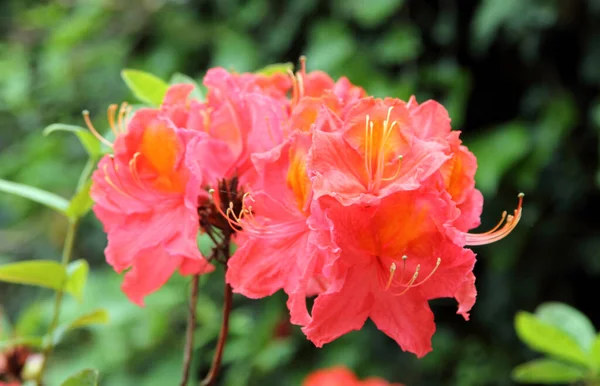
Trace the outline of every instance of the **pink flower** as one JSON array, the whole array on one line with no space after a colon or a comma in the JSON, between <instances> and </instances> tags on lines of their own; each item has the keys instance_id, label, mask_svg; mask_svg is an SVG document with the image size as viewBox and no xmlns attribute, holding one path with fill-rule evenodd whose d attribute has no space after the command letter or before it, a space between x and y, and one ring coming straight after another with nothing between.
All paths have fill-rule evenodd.
<instances>
[{"instance_id":1,"label":"pink flower","mask_svg":"<svg viewBox=\"0 0 600 386\"><path fill-rule=\"evenodd\" d=\"M144 297L162 286L177 269L184 275L210 272L214 269L200 254L197 248L196 237L199 228L197 210L198 198L202 193L199 186L188 184L190 174L184 163L186 147L192 138L204 134L178 128L163 110L143 109L137 111L126 127L121 115L119 128L115 128L116 138L114 145L114 155L104 156L94 174L91 195L95 203L93 209L108 235L108 245L105 251L107 261L118 272L131 268L125 275L122 288L131 301L139 305L144 305Z\"/></svg>"},{"instance_id":2,"label":"pink flower","mask_svg":"<svg viewBox=\"0 0 600 386\"><path fill-rule=\"evenodd\" d=\"M310 321L303 329L308 338L319 347L350 331L360 329L367 318L371 318L378 328L395 340L403 350L413 352L421 357L431 350L430 339L436 329L427 300L443 297L454 297L472 271L475 261L474 253L455 244L444 228L456 217L456 208L444 193L429 187L423 187L417 190L397 192L381 199L378 204L354 204L347 207L330 197L323 197L320 201L326 215L334 226L335 243L341 247L340 257L323 270L328 280L343 284L330 287L318 295L314 302ZM461 311L467 313L467 307L463 306Z\"/></svg>"},{"instance_id":3,"label":"pink flower","mask_svg":"<svg viewBox=\"0 0 600 386\"><path fill-rule=\"evenodd\" d=\"M318 370L308 375L301 386L402 386L401 384L395 383L390 383L380 378L371 377L361 381L349 370L342 366L338 366L327 369Z\"/></svg>"},{"instance_id":4,"label":"pink flower","mask_svg":"<svg viewBox=\"0 0 600 386\"><path fill-rule=\"evenodd\" d=\"M192 140L190 147L191 157L188 164L193 173L202 176L202 182L214 187L217 180L224 178L238 177L242 185L252 184L257 177L250 158L253 153L268 151L283 141L282 124L287 116L288 104L287 100L279 97L277 93L270 95L263 91L264 81L257 82L257 78L249 75L236 76L219 68L208 70L204 83L208 89L207 102L199 104L192 104L190 111L190 129L206 132L208 136L200 136Z\"/></svg>"},{"instance_id":5,"label":"pink flower","mask_svg":"<svg viewBox=\"0 0 600 386\"><path fill-rule=\"evenodd\" d=\"M311 136L303 133L296 133L288 141L268 152L253 155L253 160L260 178L256 185L257 189L247 198L245 208L239 215L229 212L233 227L241 231L238 238L239 248L229 261L226 281L231 284L235 291L251 298L259 298L271 295L282 288L290 295L289 304L293 323L302 323L310 320L305 305L308 283L313 275L305 273L314 270L307 263L315 264L323 258L323 254L332 252L336 247L328 244L329 227L325 217L314 212L317 208L311 207L312 199L311 187L306 168L306 159Z\"/></svg>"}]
</instances>

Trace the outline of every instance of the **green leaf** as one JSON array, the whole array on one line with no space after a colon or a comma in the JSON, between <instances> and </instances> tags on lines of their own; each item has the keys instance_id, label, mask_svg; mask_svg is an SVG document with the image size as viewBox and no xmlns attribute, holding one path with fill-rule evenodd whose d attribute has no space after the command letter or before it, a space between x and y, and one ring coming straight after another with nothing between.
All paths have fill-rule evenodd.
<instances>
[{"instance_id":1,"label":"green leaf","mask_svg":"<svg viewBox=\"0 0 600 386\"><path fill-rule=\"evenodd\" d=\"M202 91L198 83L192 78L184 74L180 73L174 73L171 78L169 82L170 85L177 84L190 84L194 86L194 88L190 94L190 98L201 101L205 99Z\"/></svg>"},{"instance_id":2,"label":"green leaf","mask_svg":"<svg viewBox=\"0 0 600 386\"><path fill-rule=\"evenodd\" d=\"M595 339L590 350L590 360L591 364L596 370L600 371L600 334L595 337Z\"/></svg>"},{"instance_id":3,"label":"green leaf","mask_svg":"<svg viewBox=\"0 0 600 386\"><path fill-rule=\"evenodd\" d=\"M541 320L558 328L571 336L579 345L584 351L589 352L596 337L596 332L592 323L587 316L576 309L566 304L555 302L549 302L541 305L536 309L535 314L539 320Z\"/></svg>"},{"instance_id":4,"label":"green leaf","mask_svg":"<svg viewBox=\"0 0 600 386\"><path fill-rule=\"evenodd\" d=\"M19 196L47 206L61 213L65 214L70 203L65 199L52 193L30 186L0 179L0 192L3 192Z\"/></svg>"},{"instance_id":5,"label":"green leaf","mask_svg":"<svg viewBox=\"0 0 600 386\"><path fill-rule=\"evenodd\" d=\"M62 265L55 261L43 260L32 260L20 262L12 263L0 266L0 281L20 284L33 285L49 288L55 290L61 289L67 277L65 270Z\"/></svg>"},{"instance_id":6,"label":"green leaf","mask_svg":"<svg viewBox=\"0 0 600 386\"><path fill-rule=\"evenodd\" d=\"M92 180L88 180L79 190L72 198L68 208L66 212L69 217L76 219L83 217L90 209L94 203L90 195L90 189L92 184Z\"/></svg>"},{"instance_id":7,"label":"green leaf","mask_svg":"<svg viewBox=\"0 0 600 386\"><path fill-rule=\"evenodd\" d=\"M107 324L109 321L109 312L105 309L97 309L89 313L81 316L69 324L67 328L72 329L79 328L91 325L100 324Z\"/></svg>"},{"instance_id":8,"label":"green leaf","mask_svg":"<svg viewBox=\"0 0 600 386\"><path fill-rule=\"evenodd\" d=\"M61 386L98 386L98 380L99 374L98 370L91 369L87 369L73 375L61 384Z\"/></svg>"},{"instance_id":9,"label":"green leaf","mask_svg":"<svg viewBox=\"0 0 600 386\"><path fill-rule=\"evenodd\" d=\"M136 98L145 103L155 107L160 106L166 93L169 85L161 79L149 73L143 71L131 69L124 69L120 74L128 87L133 93Z\"/></svg>"},{"instance_id":10,"label":"green leaf","mask_svg":"<svg viewBox=\"0 0 600 386\"><path fill-rule=\"evenodd\" d=\"M290 71L293 71L294 67L293 63L289 62L284 63L277 63L268 65L260 69L255 72L257 74L268 76L274 75L279 73L286 74Z\"/></svg>"},{"instance_id":11,"label":"green leaf","mask_svg":"<svg viewBox=\"0 0 600 386\"><path fill-rule=\"evenodd\" d=\"M43 131L43 135L46 136L53 133L57 131L64 131L74 133L78 138L88 154L94 158L98 157L102 154L101 147L101 143L89 130L79 126L57 123L47 126Z\"/></svg>"},{"instance_id":12,"label":"green leaf","mask_svg":"<svg viewBox=\"0 0 600 386\"><path fill-rule=\"evenodd\" d=\"M11 347L19 345L24 345L28 346L32 348L43 348L43 339L40 337L19 337L17 338L0 341L0 350L4 350Z\"/></svg>"},{"instance_id":13,"label":"green leaf","mask_svg":"<svg viewBox=\"0 0 600 386\"><path fill-rule=\"evenodd\" d=\"M67 273L68 279L65 287L65 291L70 293L74 296L81 302L83 299L83 292L87 279L89 271L89 265L87 261L82 259L80 259L70 263L67 268Z\"/></svg>"},{"instance_id":14,"label":"green leaf","mask_svg":"<svg viewBox=\"0 0 600 386\"><path fill-rule=\"evenodd\" d=\"M572 383L584 379L586 375L586 370L576 367L551 359L539 359L518 366L513 370L512 375L513 380L517 382L524 383L559 384Z\"/></svg>"},{"instance_id":15,"label":"green leaf","mask_svg":"<svg viewBox=\"0 0 600 386\"><path fill-rule=\"evenodd\" d=\"M478 162L478 168L476 176L477 186L485 195L490 195L495 193L500 180L503 176L512 166L526 155L530 147L530 141L528 130L525 126L518 123L510 123L479 135L468 143L468 147L476 155Z\"/></svg>"},{"instance_id":16,"label":"green leaf","mask_svg":"<svg viewBox=\"0 0 600 386\"><path fill-rule=\"evenodd\" d=\"M532 349L539 352L547 354L555 358L587 366L588 362L587 356L571 336L553 325L538 319L535 315L527 312L520 312L516 314L515 323L516 332L520 339Z\"/></svg>"},{"instance_id":17,"label":"green leaf","mask_svg":"<svg viewBox=\"0 0 600 386\"><path fill-rule=\"evenodd\" d=\"M62 339L65 333L74 329L99 324L107 324L109 321L109 316L108 312L104 309L98 309L83 315L73 321L69 323L64 325L58 326L52 335L52 339L46 338L46 344L56 346Z\"/></svg>"},{"instance_id":18,"label":"green leaf","mask_svg":"<svg viewBox=\"0 0 600 386\"><path fill-rule=\"evenodd\" d=\"M337 6L340 11L341 12L350 16L363 26L368 27L374 27L382 23L387 18L391 16L400 8L404 5L404 0L371 0L367 1L361 0L342 0L337 2Z\"/></svg>"}]
</instances>

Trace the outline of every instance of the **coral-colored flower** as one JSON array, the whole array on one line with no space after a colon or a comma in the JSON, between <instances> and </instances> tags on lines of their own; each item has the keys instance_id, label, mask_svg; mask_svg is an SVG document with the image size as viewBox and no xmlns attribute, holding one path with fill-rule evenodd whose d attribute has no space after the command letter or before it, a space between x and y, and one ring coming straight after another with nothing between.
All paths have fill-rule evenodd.
<instances>
[{"instance_id":1,"label":"coral-colored flower","mask_svg":"<svg viewBox=\"0 0 600 386\"><path fill-rule=\"evenodd\" d=\"M94 212L103 224L108 236L108 244L105 253L108 262L118 272L131 268L126 274L122 288L129 298L138 305L143 305L145 296L161 287L177 268L183 275L210 272L213 268L200 254L197 248L196 237L199 228L197 210L198 198L202 193L199 186L188 184L190 174L184 163L186 147L192 138L205 134L178 128L163 111L151 109L137 110L130 122L126 124L121 114L119 121L121 125L115 129L117 135L114 145L114 155L106 155L100 162L93 176L91 195L95 203Z\"/></svg>"},{"instance_id":2,"label":"coral-colored flower","mask_svg":"<svg viewBox=\"0 0 600 386\"><path fill-rule=\"evenodd\" d=\"M370 377L362 381L361 381L348 369L342 366L338 366L327 369L318 370L308 375L301 386L403 386L398 383L390 383L380 378Z\"/></svg>"},{"instance_id":3,"label":"coral-colored flower","mask_svg":"<svg viewBox=\"0 0 600 386\"><path fill-rule=\"evenodd\" d=\"M326 121L327 129L317 127L314 136L314 143L309 160L309 168L314 175L313 186L316 198L326 195L334 196L345 205L361 202L373 202L386 195L402 190L413 190L418 188L422 182L435 173L448 158L444 151L446 146L436 141L426 141L415 136L415 128L405 103L399 100L366 98L359 101L348 113L344 121L340 121L341 127L331 128L331 120Z\"/></svg>"},{"instance_id":4,"label":"coral-colored flower","mask_svg":"<svg viewBox=\"0 0 600 386\"><path fill-rule=\"evenodd\" d=\"M231 284L235 291L252 298L267 297L282 288L290 295L289 304L293 323L306 323L309 319L305 304L308 285L312 275L304 272L315 269L306 264L316 264L323 259L323 254L334 252L335 248L328 241L329 226L325 218L317 213L313 213L311 184L306 169L306 158L310 144L310 134L296 133L288 141L268 152L254 155L253 159L260 179L256 185L257 187L246 200L245 209L239 214L229 213L234 228L243 230L238 237L239 248L229 261L226 281Z\"/></svg>"},{"instance_id":5,"label":"coral-colored flower","mask_svg":"<svg viewBox=\"0 0 600 386\"><path fill-rule=\"evenodd\" d=\"M342 286L332 286L316 298L312 310L312 319L302 330L319 347L350 331L360 329L367 318L371 318L378 328L394 339L405 350L422 356L431 350L430 339L436 329L427 300L443 297L454 297L472 270L475 262L474 253L455 244L444 228L450 224L456 216L456 208L444 193L426 186L418 190L397 192L383 198L377 205L363 204L343 205L331 197L323 197L320 201L334 227L335 241L342 249L340 257L323 272L330 281L342 282ZM461 311L466 313L468 308L464 305Z\"/></svg>"},{"instance_id":6,"label":"coral-colored flower","mask_svg":"<svg viewBox=\"0 0 600 386\"><path fill-rule=\"evenodd\" d=\"M190 145L191 158L189 166L194 174L201 174L206 182L213 187L218 179L238 176L242 185L252 184L256 178L251 159L253 153L268 151L283 141L282 125L287 115L288 100L269 95L261 87L262 83L256 83L257 78L253 76L239 76L231 74L221 68L208 70L204 83L208 89L207 102L191 106L190 112L194 130L206 132L208 136L195 138Z\"/></svg>"}]
</instances>

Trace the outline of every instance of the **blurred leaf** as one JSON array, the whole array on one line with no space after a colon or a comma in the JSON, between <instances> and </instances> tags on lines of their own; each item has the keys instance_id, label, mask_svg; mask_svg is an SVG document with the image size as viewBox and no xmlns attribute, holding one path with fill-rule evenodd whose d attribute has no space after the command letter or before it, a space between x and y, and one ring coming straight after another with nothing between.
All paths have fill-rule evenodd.
<instances>
[{"instance_id":1,"label":"blurred leaf","mask_svg":"<svg viewBox=\"0 0 600 386\"><path fill-rule=\"evenodd\" d=\"M41 349L43 346L43 339L40 337L17 337L17 338L0 341L0 351L12 347L19 345L23 345L28 346L35 349Z\"/></svg>"},{"instance_id":2,"label":"blurred leaf","mask_svg":"<svg viewBox=\"0 0 600 386\"><path fill-rule=\"evenodd\" d=\"M161 79L149 73L143 71L131 69L124 69L121 73L122 78L137 99L151 106L156 107L160 106L166 93L169 85Z\"/></svg>"},{"instance_id":3,"label":"blurred leaf","mask_svg":"<svg viewBox=\"0 0 600 386\"><path fill-rule=\"evenodd\" d=\"M484 0L477 8L471 26L471 30L474 47L477 52L481 52L487 49L493 41L498 31L504 22L509 19L515 14L519 12L523 4L521 0Z\"/></svg>"},{"instance_id":4,"label":"blurred leaf","mask_svg":"<svg viewBox=\"0 0 600 386\"><path fill-rule=\"evenodd\" d=\"M310 33L306 56L311 67L320 69L324 71L334 71L336 67L344 65L345 62L353 56L357 49L356 44L347 26L340 22L332 20L328 21L315 23Z\"/></svg>"},{"instance_id":5,"label":"blurred leaf","mask_svg":"<svg viewBox=\"0 0 600 386\"><path fill-rule=\"evenodd\" d=\"M255 42L247 34L231 29L222 26L218 31L218 38L214 40L215 48L212 60L212 66L222 66L228 69L233 69L238 72L250 71L255 68L259 62L258 54L260 51Z\"/></svg>"},{"instance_id":6,"label":"blurred leaf","mask_svg":"<svg viewBox=\"0 0 600 386\"><path fill-rule=\"evenodd\" d=\"M374 58L384 64L400 64L417 58L421 53L423 49L420 32L418 28L410 24L406 24L389 30L383 38L378 40L374 47Z\"/></svg>"},{"instance_id":7,"label":"blurred leaf","mask_svg":"<svg viewBox=\"0 0 600 386\"><path fill-rule=\"evenodd\" d=\"M87 261L82 259L79 259L70 263L67 268L67 273L68 279L65 287L65 291L70 293L81 302L83 301L83 293L87 279L89 270L89 265Z\"/></svg>"},{"instance_id":8,"label":"blurred leaf","mask_svg":"<svg viewBox=\"0 0 600 386\"><path fill-rule=\"evenodd\" d=\"M21 284L40 286L56 290L61 289L67 276L65 270L62 265L55 261L41 260L31 260L20 262L12 263L0 266L0 281Z\"/></svg>"},{"instance_id":9,"label":"blurred leaf","mask_svg":"<svg viewBox=\"0 0 600 386\"><path fill-rule=\"evenodd\" d=\"M101 324L107 324L109 321L109 315L107 310L103 309L98 309L86 314L79 317L75 320L69 323L64 325L58 326L52 335L51 339L47 341L48 344L57 345L62 339L65 333L71 330L92 325Z\"/></svg>"},{"instance_id":10,"label":"blurred leaf","mask_svg":"<svg viewBox=\"0 0 600 386\"><path fill-rule=\"evenodd\" d=\"M348 15L354 19L360 24L367 27L374 27L382 23L385 19L389 17L400 8L404 5L404 0L372 0L368 1L358 0L346 0L337 2L339 10L343 13Z\"/></svg>"},{"instance_id":11,"label":"blurred leaf","mask_svg":"<svg viewBox=\"0 0 600 386\"><path fill-rule=\"evenodd\" d=\"M594 327L589 318L578 310L566 304L555 302L548 302L537 307L535 314L539 320L543 321L556 327L570 335L579 345L584 351L589 352L596 337L596 332Z\"/></svg>"},{"instance_id":12,"label":"blurred leaf","mask_svg":"<svg viewBox=\"0 0 600 386\"><path fill-rule=\"evenodd\" d=\"M599 369L600 371L600 334L595 337L594 343L593 341L590 351L590 357L592 366L598 371Z\"/></svg>"},{"instance_id":13,"label":"blurred leaf","mask_svg":"<svg viewBox=\"0 0 600 386\"><path fill-rule=\"evenodd\" d=\"M61 213L66 214L69 204L67 200L59 196L49 192L30 186L0 179L0 192L3 192L19 196L47 206Z\"/></svg>"},{"instance_id":14,"label":"blurred leaf","mask_svg":"<svg viewBox=\"0 0 600 386\"><path fill-rule=\"evenodd\" d=\"M281 73L282 74L286 74L294 69L294 64L290 62L284 63L277 63L268 65L254 72L258 74L269 76Z\"/></svg>"},{"instance_id":15,"label":"blurred leaf","mask_svg":"<svg viewBox=\"0 0 600 386\"><path fill-rule=\"evenodd\" d=\"M517 382L524 383L560 384L576 382L584 379L586 375L586 371L580 368L573 366L551 359L538 359L518 366L513 370L512 375L513 380Z\"/></svg>"},{"instance_id":16,"label":"blurred leaf","mask_svg":"<svg viewBox=\"0 0 600 386\"><path fill-rule=\"evenodd\" d=\"M294 343L288 339L279 339L272 341L254 357L254 364L258 370L266 373L272 371L288 362L292 357L295 351Z\"/></svg>"},{"instance_id":17,"label":"blurred leaf","mask_svg":"<svg viewBox=\"0 0 600 386\"><path fill-rule=\"evenodd\" d=\"M539 352L547 354L555 358L583 365L588 365L588 360L587 356L571 336L554 326L538 319L535 315L527 312L518 312L515 319L515 326L517 334L522 341L532 349Z\"/></svg>"},{"instance_id":18,"label":"blurred leaf","mask_svg":"<svg viewBox=\"0 0 600 386\"><path fill-rule=\"evenodd\" d=\"M180 73L174 73L171 78L169 82L170 85L177 84L190 84L194 86L194 88L190 94L190 98L200 101L204 100L204 96L198 83L192 78L184 74Z\"/></svg>"},{"instance_id":19,"label":"blurred leaf","mask_svg":"<svg viewBox=\"0 0 600 386\"><path fill-rule=\"evenodd\" d=\"M79 328L91 325L100 324L105 324L109 322L109 312L105 309L97 309L87 314L83 315L68 325L68 328L71 329Z\"/></svg>"},{"instance_id":20,"label":"blurred leaf","mask_svg":"<svg viewBox=\"0 0 600 386\"><path fill-rule=\"evenodd\" d=\"M61 386L98 386L98 380L99 374L98 370L87 369L77 373L70 377L64 382L63 382Z\"/></svg>"},{"instance_id":21,"label":"blurred leaf","mask_svg":"<svg viewBox=\"0 0 600 386\"><path fill-rule=\"evenodd\" d=\"M74 133L78 138L88 154L92 157L98 157L102 154L101 147L101 143L89 130L79 126L63 124L59 123L55 123L48 126L43 130L43 135L46 136L58 131L64 131Z\"/></svg>"},{"instance_id":22,"label":"blurred leaf","mask_svg":"<svg viewBox=\"0 0 600 386\"><path fill-rule=\"evenodd\" d=\"M500 180L503 176L512 166L526 155L530 147L529 136L526 128L522 124L516 123L510 123L477 136L467 144L469 148L475 155L478 161L478 168L476 176L477 186L485 195L491 195L495 193Z\"/></svg>"},{"instance_id":23,"label":"blurred leaf","mask_svg":"<svg viewBox=\"0 0 600 386\"><path fill-rule=\"evenodd\" d=\"M94 203L90 195L90 189L92 184L92 180L88 180L79 190L72 198L68 208L67 209L67 215L71 218L78 219L84 216L90 209Z\"/></svg>"}]
</instances>

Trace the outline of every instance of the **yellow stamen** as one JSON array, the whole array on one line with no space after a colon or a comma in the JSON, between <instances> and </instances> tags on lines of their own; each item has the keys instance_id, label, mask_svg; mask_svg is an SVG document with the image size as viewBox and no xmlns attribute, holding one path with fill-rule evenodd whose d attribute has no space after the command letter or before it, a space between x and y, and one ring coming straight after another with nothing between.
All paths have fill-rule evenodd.
<instances>
[{"instance_id":1,"label":"yellow stamen","mask_svg":"<svg viewBox=\"0 0 600 386\"><path fill-rule=\"evenodd\" d=\"M518 196L519 200L517 209L514 210L513 215L506 215L506 212L503 213L500 223L490 230L490 231L478 234L464 233L465 237L466 245L472 246L489 244L501 240L514 230L521 218L522 214L522 207L524 194L520 193ZM502 223L506 217L506 221L503 226L502 224Z\"/></svg>"}]
</instances>

